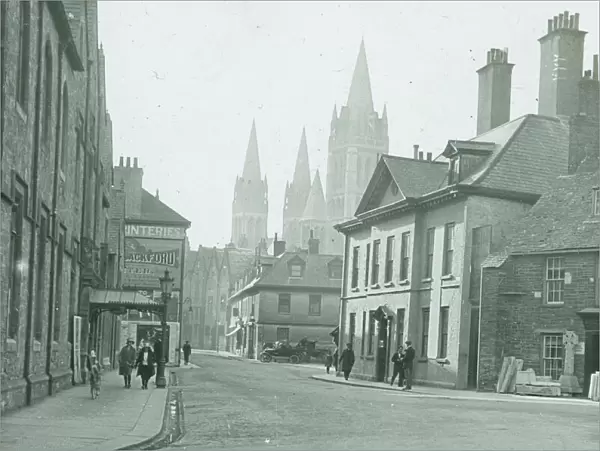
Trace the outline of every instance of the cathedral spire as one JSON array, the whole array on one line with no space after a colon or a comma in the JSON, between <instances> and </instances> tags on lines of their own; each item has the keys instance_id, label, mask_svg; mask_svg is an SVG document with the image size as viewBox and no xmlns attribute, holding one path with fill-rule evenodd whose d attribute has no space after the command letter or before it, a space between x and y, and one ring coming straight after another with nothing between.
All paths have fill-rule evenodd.
<instances>
[{"instance_id":1,"label":"cathedral spire","mask_svg":"<svg viewBox=\"0 0 600 451\"><path fill-rule=\"evenodd\" d=\"M324 193L319 172L317 169L311 188L302 217L302 220L308 220L327 221L327 210Z\"/></svg>"},{"instance_id":2,"label":"cathedral spire","mask_svg":"<svg viewBox=\"0 0 600 451\"><path fill-rule=\"evenodd\" d=\"M246 153L242 176L245 180L260 181L261 177L260 163L258 149L257 137L255 120L253 120L250 136Z\"/></svg>"},{"instance_id":3,"label":"cathedral spire","mask_svg":"<svg viewBox=\"0 0 600 451\"><path fill-rule=\"evenodd\" d=\"M306 135L305 128L303 128L300 144L298 150L294 173L292 184L297 191L309 191L311 183L310 176L310 171L308 153Z\"/></svg>"},{"instance_id":4,"label":"cathedral spire","mask_svg":"<svg viewBox=\"0 0 600 451\"><path fill-rule=\"evenodd\" d=\"M374 111L370 78L365 48L364 39L361 42L360 48L355 67L350 88L347 105L351 109L355 109L362 110L367 113L370 113Z\"/></svg>"}]
</instances>

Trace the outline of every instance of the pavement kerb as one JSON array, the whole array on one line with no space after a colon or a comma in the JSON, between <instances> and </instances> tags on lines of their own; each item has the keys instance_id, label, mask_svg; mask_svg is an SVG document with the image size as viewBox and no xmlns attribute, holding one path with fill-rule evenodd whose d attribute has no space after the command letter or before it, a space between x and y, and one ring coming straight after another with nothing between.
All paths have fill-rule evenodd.
<instances>
[{"instance_id":1,"label":"pavement kerb","mask_svg":"<svg viewBox=\"0 0 600 451\"><path fill-rule=\"evenodd\" d=\"M404 396L416 398L430 398L469 401L499 402L536 403L544 404L545 403L582 406L589 406L598 409L598 403L588 400L572 400L545 398L540 398L526 397L515 395L503 395L497 397L481 396L471 396L451 395L408 392L399 390L382 384L381 386L352 381L338 380L318 375L314 375L310 378L318 381L342 385L382 390L394 392L400 396Z\"/></svg>"},{"instance_id":2,"label":"pavement kerb","mask_svg":"<svg viewBox=\"0 0 600 451\"><path fill-rule=\"evenodd\" d=\"M144 408L133 429L127 433L119 437L102 442L92 447L91 450L97 451L118 450L125 448L129 448L140 447L147 443L152 441L162 434L166 424L166 417L169 406L167 402L171 388L168 385L165 389L158 388L154 388L145 405ZM154 407L158 405L163 406L158 415Z\"/></svg>"}]
</instances>

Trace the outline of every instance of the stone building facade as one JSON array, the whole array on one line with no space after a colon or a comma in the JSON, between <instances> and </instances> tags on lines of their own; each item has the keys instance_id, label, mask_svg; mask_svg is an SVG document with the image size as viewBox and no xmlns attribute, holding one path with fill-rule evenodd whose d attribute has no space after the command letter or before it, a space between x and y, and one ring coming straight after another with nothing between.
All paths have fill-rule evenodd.
<instances>
[{"instance_id":1,"label":"stone building facade","mask_svg":"<svg viewBox=\"0 0 600 451\"><path fill-rule=\"evenodd\" d=\"M527 115L510 121L505 100L497 91L510 90L506 79L490 76L487 71L510 71L507 52L491 49L486 66L480 72L479 112L487 116L477 123L483 133L468 141L450 140L441 155L434 160L430 153L425 160L416 148L414 159L384 156L380 161L357 209L355 218L336 226L347 237L344 252L345 269L340 320L340 342L351 341L357 350L356 376L383 381L389 374L388 353L404 340L411 339L417 352L415 378L423 382L458 388L476 387L477 383L478 360L480 269L485 258L505 245L510 220L522 218L559 176L585 159L589 165L597 165L592 155L597 155L597 120L587 106L595 102L579 102L579 113L569 116ZM569 77L570 86L582 90L593 73ZM578 65L579 52L565 52L566 64ZM542 44L542 72L555 70L544 64L549 49ZM557 97L558 93L544 89L545 95ZM500 102L497 113L495 102Z\"/></svg>"},{"instance_id":2,"label":"stone building facade","mask_svg":"<svg viewBox=\"0 0 600 451\"><path fill-rule=\"evenodd\" d=\"M112 186L112 159L111 124L105 103L103 50L98 48L97 25L97 2L2 2L2 163L1 266L2 318L6 319L0 327L3 347L2 366L2 411L23 406L79 382L73 378L74 363L82 360L74 356L74 342L81 348L81 358L85 359L90 339L85 308L80 295L85 286L104 284L108 258L106 232ZM74 337L74 316L82 317L81 336Z\"/></svg>"}]
</instances>

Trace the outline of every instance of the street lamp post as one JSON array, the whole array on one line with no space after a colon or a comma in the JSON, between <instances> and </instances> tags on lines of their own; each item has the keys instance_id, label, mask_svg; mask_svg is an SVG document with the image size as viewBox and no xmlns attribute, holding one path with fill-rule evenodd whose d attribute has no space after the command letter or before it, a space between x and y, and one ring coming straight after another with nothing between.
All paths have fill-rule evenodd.
<instances>
[{"instance_id":1,"label":"street lamp post","mask_svg":"<svg viewBox=\"0 0 600 451\"><path fill-rule=\"evenodd\" d=\"M248 343L249 341L248 348L248 357L249 359L253 359L255 358L254 354L255 342L255 331L256 321L253 315L252 314L249 318L248 325L249 332Z\"/></svg>"},{"instance_id":2,"label":"street lamp post","mask_svg":"<svg viewBox=\"0 0 600 451\"><path fill-rule=\"evenodd\" d=\"M164 277L159 278L161 289L161 299L163 303L163 311L161 323L162 333L162 348L161 357L157 365L156 386L158 388L165 388L167 384L165 373L166 357L168 350L166 337L167 321L167 308L168 302L171 298L173 283L174 279L170 277L169 271L165 270Z\"/></svg>"}]
</instances>

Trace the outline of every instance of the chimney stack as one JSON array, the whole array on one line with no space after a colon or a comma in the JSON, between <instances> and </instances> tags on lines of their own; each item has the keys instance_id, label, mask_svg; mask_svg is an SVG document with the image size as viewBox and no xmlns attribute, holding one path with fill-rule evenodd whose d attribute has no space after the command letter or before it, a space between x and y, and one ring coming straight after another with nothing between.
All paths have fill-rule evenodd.
<instances>
[{"instance_id":1,"label":"chimney stack","mask_svg":"<svg viewBox=\"0 0 600 451\"><path fill-rule=\"evenodd\" d=\"M310 237L308 241L308 253L312 255L318 255L319 253L319 243L320 241L318 239L314 238L314 234L312 228L310 231Z\"/></svg>"},{"instance_id":2,"label":"chimney stack","mask_svg":"<svg viewBox=\"0 0 600 451\"><path fill-rule=\"evenodd\" d=\"M119 167L123 167L124 161L124 157L122 156L120 156L119 161Z\"/></svg>"},{"instance_id":3,"label":"chimney stack","mask_svg":"<svg viewBox=\"0 0 600 451\"><path fill-rule=\"evenodd\" d=\"M579 29L579 13L572 15L568 11L564 11L548 21L548 27L547 34L539 39L541 49L540 56L540 75L538 101L538 114L552 117L565 116L569 117L578 113L579 84L583 70L584 44L586 32Z\"/></svg>"},{"instance_id":4,"label":"chimney stack","mask_svg":"<svg viewBox=\"0 0 600 451\"><path fill-rule=\"evenodd\" d=\"M593 66L592 70L586 70L583 77L579 83L579 91L578 95L579 105L578 112L580 116L586 116L592 120L595 120L597 125L598 118L600 117L600 82L598 79L598 55L594 55Z\"/></svg>"},{"instance_id":5,"label":"chimney stack","mask_svg":"<svg viewBox=\"0 0 600 451\"><path fill-rule=\"evenodd\" d=\"M598 81L599 79L599 73L598 75L599 67L598 54L595 54L593 57L592 75L592 79Z\"/></svg>"},{"instance_id":6,"label":"chimney stack","mask_svg":"<svg viewBox=\"0 0 600 451\"><path fill-rule=\"evenodd\" d=\"M427 152L427 161L431 162L432 160L432 152Z\"/></svg>"},{"instance_id":7,"label":"chimney stack","mask_svg":"<svg viewBox=\"0 0 600 451\"><path fill-rule=\"evenodd\" d=\"M138 158L136 157L134 157L134 163L133 167L136 168L138 168Z\"/></svg>"},{"instance_id":8,"label":"chimney stack","mask_svg":"<svg viewBox=\"0 0 600 451\"><path fill-rule=\"evenodd\" d=\"M418 153L418 158L419 160L423 160L423 153L424 152L420 151Z\"/></svg>"},{"instance_id":9,"label":"chimney stack","mask_svg":"<svg viewBox=\"0 0 600 451\"><path fill-rule=\"evenodd\" d=\"M511 86L512 82L512 71L515 65L508 62L508 49L498 49L492 48L487 53L486 64L477 71L479 78L477 119L477 135L480 135L509 121L510 117Z\"/></svg>"},{"instance_id":10,"label":"chimney stack","mask_svg":"<svg viewBox=\"0 0 600 451\"><path fill-rule=\"evenodd\" d=\"M286 249L286 243L287 242L278 240L278 234L275 234L273 245L273 252L275 257L279 257L281 255L285 253Z\"/></svg>"},{"instance_id":11,"label":"chimney stack","mask_svg":"<svg viewBox=\"0 0 600 451\"><path fill-rule=\"evenodd\" d=\"M414 155L414 159L417 160L418 158L419 148L419 144L415 144L413 145Z\"/></svg>"},{"instance_id":12,"label":"chimney stack","mask_svg":"<svg viewBox=\"0 0 600 451\"><path fill-rule=\"evenodd\" d=\"M129 157L127 157L126 162L126 167L129 168L131 167L131 158Z\"/></svg>"}]
</instances>

